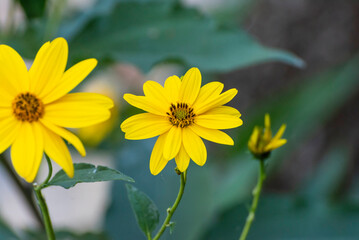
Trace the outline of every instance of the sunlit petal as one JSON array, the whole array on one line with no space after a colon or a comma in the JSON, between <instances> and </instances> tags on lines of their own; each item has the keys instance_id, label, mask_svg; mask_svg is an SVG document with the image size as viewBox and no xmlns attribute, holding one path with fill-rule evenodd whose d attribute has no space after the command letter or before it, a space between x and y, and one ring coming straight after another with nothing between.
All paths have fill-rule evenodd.
<instances>
[{"instance_id":1,"label":"sunlit petal","mask_svg":"<svg viewBox=\"0 0 359 240\"><path fill-rule=\"evenodd\" d=\"M239 117L231 115L219 114L211 115L205 114L196 117L196 124L197 124L203 127L214 129L228 129L237 127L242 125L244 123L243 122Z\"/></svg>"},{"instance_id":2,"label":"sunlit petal","mask_svg":"<svg viewBox=\"0 0 359 240\"><path fill-rule=\"evenodd\" d=\"M181 147L176 157L175 158L176 164L178 168L181 172L185 172L189 166L190 158L186 151L185 150L183 145L181 145Z\"/></svg>"},{"instance_id":3,"label":"sunlit petal","mask_svg":"<svg viewBox=\"0 0 359 240\"><path fill-rule=\"evenodd\" d=\"M188 128L184 128L182 132L183 134L183 143L185 150L193 161L198 165L202 166L205 164L207 157L207 151L205 146L201 138L190 129Z\"/></svg>"},{"instance_id":4,"label":"sunlit petal","mask_svg":"<svg viewBox=\"0 0 359 240\"><path fill-rule=\"evenodd\" d=\"M168 160L172 159L177 155L181 145L182 141L182 128L174 126L173 126L168 133L164 147L163 154L164 158Z\"/></svg>"},{"instance_id":5,"label":"sunlit petal","mask_svg":"<svg viewBox=\"0 0 359 240\"><path fill-rule=\"evenodd\" d=\"M163 156L163 151L165 143L167 137L167 133L163 134L164 135L159 136L153 148L150 160L150 172L154 175L156 175L161 172L168 162Z\"/></svg>"},{"instance_id":6,"label":"sunlit petal","mask_svg":"<svg viewBox=\"0 0 359 240\"><path fill-rule=\"evenodd\" d=\"M134 140L151 138L167 132L172 126L166 117L161 116L148 113L141 113L143 114L138 114L131 117L125 120L121 125L121 129L126 133L124 138Z\"/></svg>"},{"instance_id":7,"label":"sunlit petal","mask_svg":"<svg viewBox=\"0 0 359 240\"><path fill-rule=\"evenodd\" d=\"M195 101L197 97L200 90L201 84L202 79L200 71L196 68L190 68L186 73L183 78L181 86L179 92L179 102L184 102L190 105L192 105Z\"/></svg>"},{"instance_id":8,"label":"sunlit petal","mask_svg":"<svg viewBox=\"0 0 359 240\"><path fill-rule=\"evenodd\" d=\"M221 144L230 145L234 145L233 139L225 133L219 130L215 129L211 129L199 126L200 125L194 124L188 127L190 128L190 129L202 138L206 139L207 140Z\"/></svg>"}]
</instances>

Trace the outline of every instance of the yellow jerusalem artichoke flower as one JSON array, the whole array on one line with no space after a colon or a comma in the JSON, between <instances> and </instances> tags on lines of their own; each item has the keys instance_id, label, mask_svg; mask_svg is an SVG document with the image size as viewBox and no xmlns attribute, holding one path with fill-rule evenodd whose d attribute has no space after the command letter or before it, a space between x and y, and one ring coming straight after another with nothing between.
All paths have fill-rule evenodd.
<instances>
[{"instance_id":1,"label":"yellow jerusalem artichoke flower","mask_svg":"<svg viewBox=\"0 0 359 240\"><path fill-rule=\"evenodd\" d=\"M165 82L164 87L158 83L153 81L148 81L144 84L143 88L145 96L137 96L130 94L125 94L124 99L130 104L147 112L135 115L127 119L122 123L121 128L125 133L125 138L133 140L145 139L155 137L159 135L152 152L150 160L150 171L154 176L161 172L169 160L175 158L178 169L182 172L186 171L191 158L197 164L201 166L205 164L207 157L207 150L201 138L221 144L233 145L234 143L231 137L218 129L228 129L237 127L243 124L240 118L241 114L234 108L223 105L229 102L237 93L237 89L231 89L221 94L224 85L219 82L212 82L201 87L201 72L196 68L190 68L181 80L178 76L170 76Z\"/></svg>"},{"instance_id":2,"label":"yellow jerusalem artichoke flower","mask_svg":"<svg viewBox=\"0 0 359 240\"><path fill-rule=\"evenodd\" d=\"M32 182L37 174L44 152L53 160L62 167L70 178L75 174L70 153L63 139L72 144L82 156L86 155L83 145L77 136L64 128L77 128L89 126L107 120L110 116L110 109L113 105L112 100L102 95L93 93L68 93L74 88L92 71L97 64L97 59L89 59L82 61L65 71L68 55L68 46L65 38L58 38L50 42L45 43L39 50L29 71L20 55L13 49L6 45L0 45L0 153L4 151L11 145L11 157L12 163L17 173L28 182Z\"/></svg>"}]
</instances>

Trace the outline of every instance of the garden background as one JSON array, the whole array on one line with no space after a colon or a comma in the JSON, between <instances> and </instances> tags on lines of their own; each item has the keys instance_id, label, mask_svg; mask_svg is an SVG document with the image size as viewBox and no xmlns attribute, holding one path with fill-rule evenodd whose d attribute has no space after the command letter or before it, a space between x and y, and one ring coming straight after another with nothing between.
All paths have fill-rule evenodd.
<instances>
[{"instance_id":1,"label":"garden background","mask_svg":"<svg viewBox=\"0 0 359 240\"><path fill-rule=\"evenodd\" d=\"M270 113L274 132L283 123L288 124L284 137L289 140L285 146L275 151L268 162L268 175L255 220L247 239L359 239L359 151L357 146L359 138L359 110L359 2L354 0L295 0L187 0L183 1L139 0L63 1L55 0L0 0L0 43L9 45L18 51L30 64L40 46L45 42L61 36L69 41L69 66L83 59L94 57L99 60L99 65L77 90L84 91L104 90L115 100L114 119L105 127L98 128L104 132L103 142L91 141L91 132L78 132L87 146L87 158L80 158L76 152L71 153L75 161L111 166L136 180L134 186L147 194L158 206L163 221L166 210L174 200L178 187L178 177L173 170L175 165L173 160L157 177L149 173L149 158L155 139L136 141L125 140L119 126L125 118L140 111L128 105L122 98L123 93L129 92L141 95L143 82L151 79L162 83L171 74L181 75L193 65L201 70L204 83L215 80L225 82L225 89L237 88L239 93L230 104L242 112L243 126L227 132L235 139L235 147L206 143L209 152L207 163L201 168L191 162L188 173L188 182L183 199L173 218L175 225L173 233L166 231L164 239L209 240L238 238L246 217L257 175L257 164L247 149L247 142L254 125L263 125L264 113ZM69 190L54 187L44 190L55 229L61 231L58 239L140 239L144 238L136 223L123 182L80 184ZM38 231L39 225L2 164L0 170L0 239L44 239ZM38 178L43 179L46 174L46 164L43 173Z\"/></svg>"}]
</instances>

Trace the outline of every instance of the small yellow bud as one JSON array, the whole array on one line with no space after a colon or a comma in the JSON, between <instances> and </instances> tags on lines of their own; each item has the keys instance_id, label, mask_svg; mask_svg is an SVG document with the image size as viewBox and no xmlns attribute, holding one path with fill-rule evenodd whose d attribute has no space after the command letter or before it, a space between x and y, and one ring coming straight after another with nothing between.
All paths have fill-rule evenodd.
<instances>
[{"instance_id":1,"label":"small yellow bud","mask_svg":"<svg viewBox=\"0 0 359 240\"><path fill-rule=\"evenodd\" d=\"M270 118L269 114L265 114L265 128L257 126L255 127L251 136L248 143L248 147L251 152L256 159L263 160L269 157L271 151L284 145L288 141L285 139L281 139L282 136L285 130L286 126L285 124L282 125L274 137L272 137L270 122Z\"/></svg>"}]
</instances>

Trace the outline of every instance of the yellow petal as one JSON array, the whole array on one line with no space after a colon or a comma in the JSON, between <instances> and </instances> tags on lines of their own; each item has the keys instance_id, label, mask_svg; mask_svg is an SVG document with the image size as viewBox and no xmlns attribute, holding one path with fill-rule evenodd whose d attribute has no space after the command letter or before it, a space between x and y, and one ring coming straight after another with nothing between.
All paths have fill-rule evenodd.
<instances>
[{"instance_id":1,"label":"yellow petal","mask_svg":"<svg viewBox=\"0 0 359 240\"><path fill-rule=\"evenodd\" d=\"M164 135L159 136L153 148L150 160L150 172L154 175L156 175L160 173L166 165L169 162L163 156L163 150L167 136L167 133L163 134Z\"/></svg>"},{"instance_id":2,"label":"yellow petal","mask_svg":"<svg viewBox=\"0 0 359 240\"><path fill-rule=\"evenodd\" d=\"M13 112L12 108L8 107L0 107L0 121L5 118L13 118L15 121L14 115L13 117Z\"/></svg>"},{"instance_id":3,"label":"yellow petal","mask_svg":"<svg viewBox=\"0 0 359 240\"><path fill-rule=\"evenodd\" d=\"M236 116L231 115L217 114L213 115L203 114L205 115L200 115L195 117L195 123L201 126L206 128L217 129L228 129L237 127L242 125L243 121L239 118Z\"/></svg>"},{"instance_id":4,"label":"yellow petal","mask_svg":"<svg viewBox=\"0 0 359 240\"><path fill-rule=\"evenodd\" d=\"M22 122L21 125L20 130L11 148L11 157L14 168L18 174L28 182L32 182L36 176L42 159L43 153L43 137L41 127L38 123L34 123Z\"/></svg>"},{"instance_id":5,"label":"yellow petal","mask_svg":"<svg viewBox=\"0 0 359 240\"><path fill-rule=\"evenodd\" d=\"M47 155L54 161L62 168L63 168L66 174L71 178L74 176L74 169L70 153L67 147L62 138L45 127L43 128L44 140L44 149Z\"/></svg>"},{"instance_id":6,"label":"yellow petal","mask_svg":"<svg viewBox=\"0 0 359 240\"><path fill-rule=\"evenodd\" d=\"M59 78L59 82L54 83L53 89L48 91L46 96L43 97L42 101L46 104L56 100L64 96L73 89L86 78L97 65L97 59L88 59L78 63L69 69L63 74L62 78ZM52 80L55 81L56 79Z\"/></svg>"},{"instance_id":7,"label":"yellow petal","mask_svg":"<svg viewBox=\"0 0 359 240\"><path fill-rule=\"evenodd\" d=\"M201 87L201 81L202 79L201 74L198 68L190 68L186 73L183 78L179 92L179 102L183 102L192 105L195 101L197 97Z\"/></svg>"},{"instance_id":8,"label":"yellow petal","mask_svg":"<svg viewBox=\"0 0 359 240\"><path fill-rule=\"evenodd\" d=\"M207 114L211 115L214 114L221 114L232 115L238 117L242 116L241 115L240 112L236 109L232 107L228 106L220 106L209 110L206 112L204 113Z\"/></svg>"},{"instance_id":9,"label":"yellow petal","mask_svg":"<svg viewBox=\"0 0 359 240\"><path fill-rule=\"evenodd\" d=\"M189 128L184 128L182 132L183 139L183 143L185 150L193 161L198 165L202 166L205 164L207 157L207 153L206 148L203 142L200 137L196 134Z\"/></svg>"},{"instance_id":10,"label":"yellow petal","mask_svg":"<svg viewBox=\"0 0 359 240\"><path fill-rule=\"evenodd\" d=\"M113 106L113 101L107 97L103 95L95 93L71 93L73 94L68 94L54 102L50 103L45 106L45 113L44 118L49 121L59 126L73 128L85 127L96 124L102 122L106 120L110 117L110 112L111 111L107 110Z\"/></svg>"},{"instance_id":11,"label":"yellow petal","mask_svg":"<svg viewBox=\"0 0 359 240\"><path fill-rule=\"evenodd\" d=\"M0 136L2 136L0 139L0 153L4 152L13 142L18 134L21 124L20 122L16 120L11 116L6 118L5 118L0 121Z\"/></svg>"},{"instance_id":12,"label":"yellow petal","mask_svg":"<svg viewBox=\"0 0 359 240\"><path fill-rule=\"evenodd\" d=\"M282 124L280 128L276 134L273 138L273 140L279 140L283 135L286 128L286 124Z\"/></svg>"},{"instance_id":13,"label":"yellow petal","mask_svg":"<svg viewBox=\"0 0 359 240\"><path fill-rule=\"evenodd\" d=\"M211 129L199 126L200 125L194 124L189 126L190 129L202 138L206 139L207 140L221 144L230 145L234 145L234 142L232 138L225 133L219 130L215 129Z\"/></svg>"},{"instance_id":14,"label":"yellow petal","mask_svg":"<svg viewBox=\"0 0 359 240\"><path fill-rule=\"evenodd\" d=\"M269 142L271 140L272 136L271 126L270 122L270 118L269 114L265 114L265 126L263 135L263 139L265 142Z\"/></svg>"},{"instance_id":15,"label":"yellow petal","mask_svg":"<svg viewBox=\"0 0 359 240\"><path fill-rule=\"evenodd\" d=\"M56 134L60 136L66 140L76 148L79 153L83 156L87 155L84 147L82 143L78 137L69 131L61 127L59 127L50 122L43 118L39 121L45 126Z\"/></svg>"},{"instance_id":16,"label":"yellow petal","mask_svg":"<svg viewBox=\"0 0 359 240\"><path fill-rule=\"evenodd\" d=\"M169 131L167 136L166 141L164 146L163 155L165 159L170 160L174 158L177 155L180 148L182 144L182 128L176 126L172 126L172 127Z\"/></svg>"},{"instance_id":17,"label":"yellow petal","mask_svg":"<svg viewBox=\"0 0 359 240\"><path fill-rule=\"evenodd\" d=\"M178 76L173 75L175 76L168 77L165 82L164 86L165 90L168 95L170 102L175 104L178 100L178 96L180 87L181 85L181 81L178 77Z\"/></svg>"},{"instance_id":18,"label":"yellow petal","mask_svg":"<svg viewBox=\"0 0 359 240\"><path fill-rule=\"evenodd\" d=\"M159 106L156 104L152 104L154 103L150 101L153 100L145 96L136 96L132 94L126 94L125 93L124 98L127 102L133 106L148 112L159 115L166 116L167 116L166 112L169 111L169 105L168 108L165 112L163 106Z\"/></svg>"},{"instance_id":19,"label":"yellow petal","mask_svg":"<svg viewBox=\"0 0 359 240\"><path fill-rule=\"evenodd\" d=\"M273 139L269 144L265 146L264 150L267 151L271 151L282 146L282 145L286 144L287 140L285 139L280 139L278 140L273 141Z\"/></svg>"},{"instance_id":20,"label":"yellow petal","mask_svg":"<svg viewBox=\"0 0 359 240\"><path fill-rule=\"evenodd\" d=\"M20 92L24 92L29 90L29 77L27 69L25 63L19 54L15 50L10 47L6 45L0 45L0 66L1 90L7 90L10 92L6 95L12 95L16 94Z\"/></svg>"},{"instance_id":21,"label":"yellow petal","mask_svg":"<svg viewBox=\"0 0 359 240\"><path fill-rule=\"evenodd\" d=\"M193 105L193 109L194 108L196 112L200 109L205 106L210 102L217 98L219 98L218 97L222 91L224 86L222 83L218 82L210 82L202 87L200 90L197 98Z\"/></svg>"},{"instance_id":22,"label":"yellow petal","mask_svg":"<svg viewBox=\"0 0 359 240\"><path fill-rule=\"evenodd\" d=\"M48 94L60 80L65 70L67 62L68 54L68 46L66 40L63 38L57 38L51 42L47 42L42 46L37 54L33 63L29 71L30 79L30 91L34 93L41 98L42 98Z\"/></svg>"},{"instance_id":23,"label":"yellow petal","mask_svg":"<svg viewBox=\"0 0 359 240\"><path fill-rule=\"evenodd\" d=\"M154 81L146 81L143 86L143 90L146 97L148 97L154 101L160 106L166 105L165 111L167 108L167 106L170 106L170 101L168 97L168 94L166 93L164 88L158 83Z\"/></svg>"},{"instance_id":24,"label":"yellow petal","mask_svg":"<svg viewBox=\"0 0 359 240\"><path fill-rule=\"evenodd\" d=\"M198 115L199 114L201 114L211 109L218 107L227 103L232 100L237 93L238 91L235 89L231 89L227 91L219 95L219 96L212 96L208 102L207 100L205 104L201 104L199 103L194 106L195 113Z\"/></svg>"},{"instance_id":25,"label":"yellow petal","mask_svg":"<svg viewBox=\"0 0 359 240\"><path fill-rule=\"evenodd\" d=\"M121 130L126 133L125 138L127 139L134 140L151 138L162 134L168 131L172 126L168 119L165 117L156 115L149 113L141 113L143 114L138 114L131 117L125 120L121 125Z\"/></svg>"},{"instance_id":26,"label":"yellow petal","mask_svg":"<svg viewBox=\"0 0 359 240\"><path fill-rule=\"evenodd\" d=\"M190 158L186 151L185 150L183 145L181 145L181 147L176 157L175 158L176 164L178 168L181 172L185 172L189 166Z\"/></svg>"},{"instance_id":27,"label":"yellow petal","mask_svg":"<svg viewBox=\"0 0 359 240\"><path fill-rule=\"evenodd\" d=\"M256 152L257 150L257 149L259 138L260 133L261 129L257 126L256 126L253 131L248 143L248 145L249 149L253 152Z\"/></svg>"}]
</instances>

